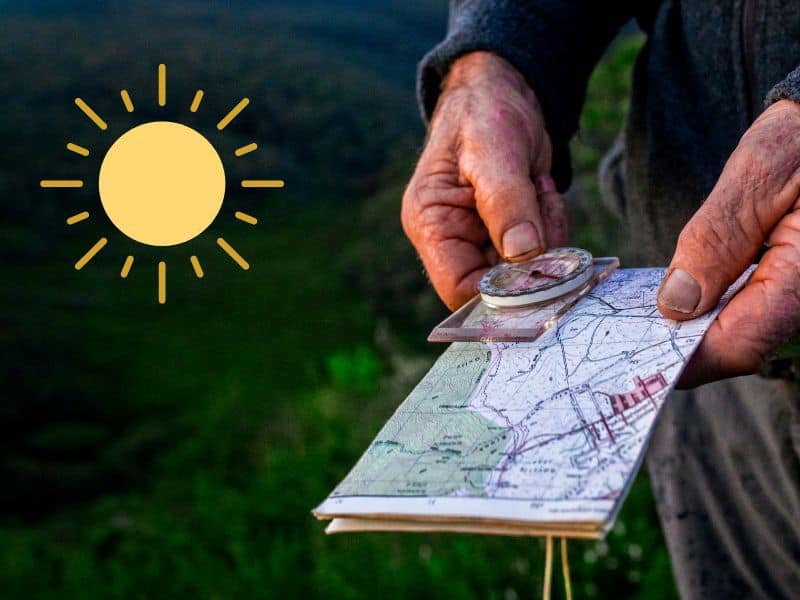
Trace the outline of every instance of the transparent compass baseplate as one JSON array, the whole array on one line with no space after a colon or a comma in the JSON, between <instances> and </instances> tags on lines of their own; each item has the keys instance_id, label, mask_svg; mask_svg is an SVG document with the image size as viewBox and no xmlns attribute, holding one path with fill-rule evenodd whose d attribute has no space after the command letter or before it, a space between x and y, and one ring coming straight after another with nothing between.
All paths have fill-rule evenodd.
<instances>
[{"instance_id":1,"label":"transparent compass baseplate","mask_svg":"<svg viewBox=\"0 0 800 600\"><path fill-rule=\"evenodd\" d=\"M429 335L428 341L437 342L476 341L481 342L512 341L534 341L554 325L599 284L610 276L620 264L617 257L592 258L591 273L586 282L573 291L557 297L543 301L515 307L500 307L491 305L479 294L436 326Z\"/></svg>"}]
</instances>

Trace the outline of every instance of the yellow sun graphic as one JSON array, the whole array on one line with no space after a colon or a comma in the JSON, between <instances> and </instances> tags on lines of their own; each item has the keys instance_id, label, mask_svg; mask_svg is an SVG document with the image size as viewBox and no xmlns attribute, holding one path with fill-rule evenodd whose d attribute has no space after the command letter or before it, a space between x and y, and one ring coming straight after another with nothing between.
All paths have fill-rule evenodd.
<instances>
[{"instance_id":1,"label":"yellow sun graphic","mask_svg":"<svg viewBox=\"0 0 800 600\"><path fill-rule=\"evenodd\" d=\"M184 243L198 236L214 222L222 207L226 189L226 176L222 161L217 151L207 138L191 127L173 121L151 121L136 126L119 136L107 151L99 169L98 186L101 205L111 222L124 234L139 243L152 246L172 246ZM75 104L100 130L107 131L108 125L82 98L75 98ZM242 98L216 125L217 130L223 131L249 104L249 98ZM108 244L107 237L101 237L73 266L79 271ZM217 244L244 271L251 266L224 238L218 237ZM164 107L167 101L166 65L160 64L158 68L158 105ZM83 180L63 180L47 179L39 181L42 188L82 188ZM283 188L283 180L241 180L242 188ZM166 261L158 262L158 303L166 303ZM123 89L119 94L126 111L132 114L135 108L129 92ZM88 157L91 150L69 141L66 148L79 156ZM120 276L126 279L134 263L134 256L128 255L122 265ZM66 218L69 226L90 218L89 211L84 211ZM189 109L193 113L198 111L204 95L203 90L197 90ZM236 149L234 155L240 157L256 150L258 145L253 142ZM198 257L191 255L190 264L196 276L202 278L204 273ZM234 218L251 225L257 224L257 218L237 210Z\"/></svg>"}]
</instances>

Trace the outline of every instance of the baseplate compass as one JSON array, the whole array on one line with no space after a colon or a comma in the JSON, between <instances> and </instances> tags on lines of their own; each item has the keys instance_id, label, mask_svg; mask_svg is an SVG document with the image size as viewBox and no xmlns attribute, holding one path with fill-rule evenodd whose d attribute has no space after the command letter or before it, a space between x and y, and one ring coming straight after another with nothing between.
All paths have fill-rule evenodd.
<instances>
[{"instance_id":1,"label":"baseplate compass","mask_svg":"<svg viewBox=\"0 0 800 600\"><path fill-rule=\"evenodd\" d=\"M479 283L480 295L486 304L494 308L505 308L518 307L550 301L565 295L579 288L586 283L591 276L592 256L588 251L575 248L556 248L523 263L502 263L486 273Z\"/></svg>"},{"instance_id":2,"label":"baseplate compass","mask_svg":"<svg viewBox=\"0 0 800 600\"><path fill-rule=\"evenodd\" d=\"M616 257L594 258L588 251L576 248L554 248L528 261L516 263L501 263L486 273L479 283L479 294L437 326L427 338L432 342L477 341L531 341L536 339L618 267L619 261Z\"/></svg>"}]
</instances>

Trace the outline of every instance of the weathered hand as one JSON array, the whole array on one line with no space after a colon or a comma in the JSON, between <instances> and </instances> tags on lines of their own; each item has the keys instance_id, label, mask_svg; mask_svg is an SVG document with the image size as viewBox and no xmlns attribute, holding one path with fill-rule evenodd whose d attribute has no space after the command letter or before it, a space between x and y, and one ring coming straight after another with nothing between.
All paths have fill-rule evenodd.
<instances>
[{"instance_id":1,"label":"weathered hand","mask_svg":"<svg viewBox=\"0 0 800 600\"><path fill-rule=\"evenodd\" d=\"M769 247L747 284L730 302L712 325L680 381L681 387L690 387L721 378L756 372L783 342L798 330L800 323L800 106L785 100L774 104L761 115L744 135L728 161L714 189L680 234L676 251L658 296L659 308L665 316L680 320L693 318L713 308L724 291L751 263L765 242Z\"/></svg>"},{"instance_id":2,"label":"weathered hand","mask_svg":"<svg viewBox=\"0 0 800 600\"><path fill-rule=\"evenodd\" d=\"M451 67L430 125L428 138L414 174L403 197L402 218L404 230L418 251L434 287L447 306L454 310L475 294L478 279L503 256L509 260L525 260L542 252L548 244L556 246L565 243L567 226L563 203L550 178L551 146L536 97L521 75L506 61L491 53L475 52L461 58Z\"/></svg>"}]
</instances>

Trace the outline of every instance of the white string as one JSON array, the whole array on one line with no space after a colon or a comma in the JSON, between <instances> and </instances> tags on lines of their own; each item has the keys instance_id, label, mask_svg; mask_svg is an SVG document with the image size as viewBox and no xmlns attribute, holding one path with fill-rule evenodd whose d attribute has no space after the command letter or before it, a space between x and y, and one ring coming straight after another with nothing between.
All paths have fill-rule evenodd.
<instances>
[{"instance_id":1,"label":"white string","mask_svg":"<svg viewBox=\"0 0 800 600\"><path fill-rule=\"evenodd\" d=\"M553 546L553 540L552 536L546 536L546 547L545 566L543 590L543 600L550 600L551 594L552 572Z\"/></svg>"},{"instance_id":2,"label":"white string","mask_svg":"<svg viewBox=\"0 0 800 600\"><path fill-rule=\"evenodd\" d=\"M567 538L563 537L561 539L561 548L562 570L564 581L566 597L566 600L572 600L572 593L567 550Z\"/></svg>"},{"instance_id":3,"label":"white string","mask_svg":"<svg viewBox=\"0 0 800 600\"><path fill-rule=\"evenodd\" d=\"M553 536L546 536L545 566L542 596L544 600L550 600L551 596L553 563ZM568 559L567 543L568 541L566 537L561 537L561 563L565 589L566 600L572 600L572 590Z\"/></svg>"}]
</instances>

